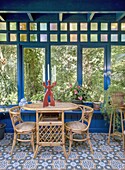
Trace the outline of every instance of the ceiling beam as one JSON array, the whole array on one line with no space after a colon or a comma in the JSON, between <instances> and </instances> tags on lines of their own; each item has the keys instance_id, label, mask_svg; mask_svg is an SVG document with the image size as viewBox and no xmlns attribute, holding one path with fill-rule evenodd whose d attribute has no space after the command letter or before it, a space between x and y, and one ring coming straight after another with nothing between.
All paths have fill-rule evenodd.
<instances>
[{"instance_id":1,"label":"ceiling beam","mask_svg":"<svg viewBox=\"0 0 125 170\"><path fill-rule=\"evenodd\" d=\"M1 21L5 21L5 20L0 14L0 19Z\"/></svg>"},{"instance_id":2,"label":"ceiling beam","mask_svg":"<svg viewBox=\"0 0 125 170\"><path fill-rule=\"evenodd\" d=\"M125 13L117 13L116 16L116 21L120 21L125 15Z\"/></svg>"},{"instance_id":3,"label":"ceiling beam","mask_svg":"<svg viewBox=\"0 0 125 170\"><path fill-rule=\"evenodd\" d=\"M92 13L88 13L87 16L87 21L90 22L93 18L95 14L93 11Z\"/></svg>"},{"instance_id":4,"label":"ceiling beam","mask_svg":"<svg viewBox=\"0 0 125 170\"><path fill-rule=\"evenodd\" d=\"M63 13L59 13L59 21L62 22L63 18Z\"/></svg>"},{"instance_id":5,"label":"ceiling beam","mask_svg":"<svg viewBox=\"0 0 125 170\"><path fill-rule=\"evenodd\" d=\"M29 17L30 21L34 21L33 17L31 13L27 13L28 17Z\"/></svg>"},{"instance_id":6,"label":"ceiling beam","mask_svg":"<svg viewBox=\"0 0 125 170\"><path fill-rule=\"evenodd\" d=\"M52 13L69 12L103 12L101 11L110 12L125 12L125 0L102 0L94 0L94 3L93 0L59 0L61 1L53 0L31 0L22 0L16 1L4 0L0 2L0 11L1 13L4 12L6 13L11 11L12 12L28 12L33 13L37 12L41 13L54 12Z\"/></svg>"}]
</instances>

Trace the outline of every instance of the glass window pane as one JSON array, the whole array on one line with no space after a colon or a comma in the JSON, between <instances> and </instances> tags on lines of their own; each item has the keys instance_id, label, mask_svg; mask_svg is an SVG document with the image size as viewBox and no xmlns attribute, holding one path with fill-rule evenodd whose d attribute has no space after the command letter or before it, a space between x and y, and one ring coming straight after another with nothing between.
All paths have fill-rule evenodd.
<instances>
[{"instance_id":1,"label":"glass window pane","mask_svg":"<svg viewBox=\"0 0 125 170\"><path fill-rule=\"evenodd\" d=\"M101 41L103 42L107 42L108 40L108 34L101 34Z\"/></svg>"},{"instance_id":2,"label":"glass window pane","mask_svg":"<svg viewBox=\"0 0 125 170\"><path fill-rule=\"evenodd\" d=\"M50 30L53 31L57 31L57 23L50 23Z\"/></svg>"},{"instance_id":3,"label":"glass window pane","mask_svg":"<svg viewBox=\"0 0 125 170\"><path fill-rule=\"evenodd\" d=\"M17 104L18 100L17 102L17 46L13 45L0 45L0 94L0 105L8 105Z\"/></svg>"},{"instance_id":4,"label":"glass window pane","mask_svg":"<svg viewBox=\"0 0 125 170\"><path fill-rule=\"evenodd\" d=\"M86 34L80 34L80 41L83 42L87 42L88 40L88 35Z\"/></svg>"},{"instance_id":5,"label":"glass window pane","mask_svg":"<svg viewBox=\"0 0 125 170\"><path fill-rule=\"evenodd\" d=\"M10 41L17 41L17 34L10 34Z\"/></svg>"},{"instance_id":6,"label":"glass window pane","mask_svg":"<svg viewBox=\"0 0 125 170\"><path fill-rule=\"evenodd\" d=\"M101 30L104 31L108 30L108 23L101 23Z\"/></svg>"},{"instance_id":7,"label":"glass window pane","mask_svg":"<svg viewBox=\"0 0 125 170\"><path fill-rule=\"evenodd\" d=\"M25 98L29 101L38 101L43 100L44 90L44 88L42 84L43 78L43 64L45 67L45 48L24 48L24 92Z\"/></svg>"},{"instance_id":8,"label":"glass window pane","mask_svg":"<svg viewBox=\"0 0 125 170\"><path fill-rule=\"evenodd\" d=\"M63 31L67 31L67 23L60 23L60 30Z\"/></svg>"},{"instance_id":9,"label":"glass window pane","mask_svg":"<svg viewBox=\"0 0 125 170\"><path fill-rule=\"evenodd\" d=\"M50 41L57 42L58 41L57 38L57 34L50 34Z\"/></svg>"},{"instance_id":10,"label":"glass window pane","mask_svg":"<svg viewBox=\"0 0 125 170\"><path fill-rule=\"evenodd\" d=\"M7 41L7 34L5 33L0 33L0 41Z\"/></svg>"},{"instance_id":11,"label":"glass window pane","mask_svg":"<svg viewBox=\"0 0 125 170\"><path fill-rule=\"evenodd\" d=\"M37 23L30 23L30 30L34 31L37 30Z\"/></svg>"},{"instance_id":12,"label":"glass window pane","mask_svg":"<svg viewBox=\"0 0 125 170\"><path fill-rule=\"evenodd\" d=\"M20 34L20 41L27 41L27 34Z\"/></svg>"},{"instance_id":13,"label":"glass window pane","mask_svg":"<svg viewBox=\"0 0 125 170\"><path fill-rule=\"evenodd\" d=\"M47 40L47 34L40 34L40 42L46 42Z\"/></svg>"},{"instance_id":14,"label":"glass window pane","mask_svg":"<svg viewBox=\"0 0 125 170\"><path fill-rule=\"evenodd\" d=\"M60 37L60 41L63 42L67 42L67 34L61 34Z\"/></svg>"},{"instance_id":15,"label":"glass window pane","mask_svg":"<svg viewBox=\"0 0 125 170\"><path fill-rule=\"evenodd\" d=\"M70 34L70 42L77 42L77 34Z\"/></svg>"},{"instance_id":16,"label":"glass window pane","mask_svg":"<svg viewBox=\"0 0 125 170\"><path fill-rule=\"evenodd\" d=\"M118 41L118 34L111 34L111 42L115 42Z\"/></svg>"},{"instance_id":17,"label":"glass window pane","mask_svg":"<svg viewBox=\"0 0 125 170\"><path fill-rule=\"evenodd\" d=\"M118 23L111 23L111 30L115 31L118 30Z\"/></svg>"},{"instance_id":18,"label":"glass window pane","mask_svg":"<svg viewBox=\"0 0 125 170\"><path fill-rule=\"evenodd\" d=\"M30 41L37 41L37 34L30 34Z\"/></svg>"},{"instance_id":19,"label":"glass window pane","mask_svg":"<svg viewBox=\"0 0 125 170\"><path fill-rule=\"evenodd\" d=\"M90 41L93 42L97 42L98 40L97 36L98 38L98 35L96 34L91 34L90 37Z\"/></svg>"},{"instance_id":20,"label":"glass window pane","mask_svg":"<svg viewBox=\"0 0 125 170\"><path fill-rule=\"evenodd\" d=\"M88 24L86 23L80 23L80 30L83 31L87 31L88 30L87 26L88 28Z\"/></svg>"},{"instance_id":21,"label":"glass window pane","mask_svg":"<svg viewBox=\"0 0 125 170\"><path fill-rule=\"evenodd\" d=\"M27 30L27 24L25 23L20 23L20 30Z\"/></svg>"},{"instance_id":22,"label":"glass window pane","mask_svg":"<svg viewBox=\"0 0 125 170\"><path fill-rule=\"evenodd\" d=\"M90 29L93 31L96 30L94 31L98 30L98 24L96 23L91 23Z\"/></svg>"},{"instance_id":23,"label":"glass window pane","mask_svg":"<svg viewBox=\"0 0 125 170\"><path fill-rule=\"evenodd\" d=\"M40 30L42 31L46 31L47 29L47 23L40 23Z\"/></svg>"},{"instance_id":24,"label":"glass window pane","mask_svg":"<svg viewBox=\"0 0 125 170\"><path fill-rule=\"evenodd\" d=\"M125 34L121 34L121 41L124 42L125 42Z\"/></svg>"},{"instance_id":25,"label":"glass window pane","mask_svg":"<svg viewBox=\"0 0 125 170\"><path fill-rule=\"evenodd\" d=\"M17 26L16 22L10 22L10 30L17 30Z\"/></svg>"},{"instance_id":26,"label":"glass window pane","mask_svg":"<svg viewBox=\"0 0 125 170\"><path fill-rule=\"evenodd\" d=\"M6 30L7 29L6 26L6 22L0 22L0 30Z\"/></svg>"},{"instance_id":27,"label":"glass window pane","mask_svg":"<svg viewBox=\"0 0 125 170\"><path fill-rule=\"evenodd\" d=\"M121 30L124 31L125 31L125 23L121 23Z\"/></svg>"},{"instance_id":28,"label":"glass window pane","mask_svg":"<svg viewBox=\"0 0 125 170\"><path fill-rule=\"evenodd\" d=\"M70 25L70 29L68 30L73 31L77 31L77 23L70 23L69 27Z\"/></svg>"},{"instance_id":29,"label":"glass window pane","mask_svg":"<svg viewBox=\"0 0 125 170\"><path fill-rule=\"evenodd\" d=\"M73 46L63 45L65 46L61 45L63 46L51 46L51 68L55 68L54 67L55 65L56 69L56 76L57 84L53 89L54 98L57 100L66 101L71 101L71 99L70 94L68 94L65 92L69 89L69 85L72 84L74 84L77 80L76 74L77 72L77 46ZM51 76L52 83L54 80L55 82L54 75L52 74ZM51 69L51 73L54 73L53 72L52 69Z\"/></svg>"},{"instance_id":30,"label":"glass window pane","mask_svg":"<svg viewBox=\"0 0 125 170\"><path fill-rule=\"evenodd\" d=\"M82 64L83 72L82 76L83 80L83 85L88 92L88 96L91 96L88 99L88 101L99 101L103 100L103 96L104 96L103 92L104 86L103 74L104 66L104 49L102 48L83 48L82 51L82 60L83 58Z\"/></svg>"},{"instance_id":31,"label":"glass window pane","mask_svg":"<svg viewBox=\"0 0 125 170\"><path fill-rule=\"evenodd\" d=\"M125 46L111 46L111 71L112 69L111 78L111 85L118 87L120 90L124 88L125 88Z\"/></svg>"}]
</instances>

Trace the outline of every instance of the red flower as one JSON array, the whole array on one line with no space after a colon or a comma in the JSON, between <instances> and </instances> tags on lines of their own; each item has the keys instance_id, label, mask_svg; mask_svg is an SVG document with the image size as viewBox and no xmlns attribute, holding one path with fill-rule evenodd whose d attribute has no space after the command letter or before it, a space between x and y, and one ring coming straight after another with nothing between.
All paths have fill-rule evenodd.
<instances>
[{"instance_id":1,"label":"red flower","mask_svg":"<svg viewBox=\"0 0 125 170\"><path fill-rule=\"evenodd\" d=\"M78 91L76 90L74 90L74 94L78 94Z\"/></svg>"}]
</instances>

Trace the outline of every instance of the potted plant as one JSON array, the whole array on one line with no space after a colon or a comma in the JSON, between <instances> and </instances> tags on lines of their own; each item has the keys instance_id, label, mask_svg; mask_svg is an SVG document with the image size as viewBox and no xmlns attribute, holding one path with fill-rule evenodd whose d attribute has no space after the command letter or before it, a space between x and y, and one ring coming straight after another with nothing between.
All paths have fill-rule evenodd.
<instances>
[{"instance_id":1,"label":"potted plant","mask_svg":"<svg viewBox=\"0 0 125 170\"><path fill-rule=\"evenodd\" d=\"M71 99L73 103L82 104L84 103L82 102L89 101L90 101L91 96L90 95L90 90L83 85L84 86L79 86L77 82L73 85L71 83L70 86L70 90L69 88L71 95Z\"/></svg>"},{"instance_id":2,"label":"potted plant","mask_svg":"<svg viewBox=\"0 0 125 170\"><path fill-rule=\"evenodd\" d=\"M112 113L118 113L118 109L119 107L124 106L125 98L125 69L124 65L125 63L125 55L118 55L115 57L114 66L112 71L112 75L111 72L108 72L106 76L107 76L111 79L111 83L108 88L104 93L104 103L102 105L101 110L104 116L104 118L110 120L110 117ZM121 126L121 122L119 118L119 114L116 115L118 116L115 116L115 120L117 129Z\"/></svg>"},{"instance_id":3,"label":"potted plant","mask_svg":"<svg viewBox=\"0 0 125 170\"><path fill-rule=\"evenodd\" d=\"M83 104L83 101L90 101L90 99L89 90L83 86L79 86L77 82L76 83L72 85L73 84L62 84L64 85L60 87L56 86L53 91L54 91L54 96L55 100L66 102L72 102L78 104Z\"/></svg>"},{"instance_id":4,"label":"potted plant","mask_svg":"<svg viewBox=\"0 0 125 170\"><path fill-rule=\"evenodd\" d=\"M94 97L93 106L94 110L100 110L101 100L100 102L100 97L97 93Z\"/></svg>"}]
</instances>

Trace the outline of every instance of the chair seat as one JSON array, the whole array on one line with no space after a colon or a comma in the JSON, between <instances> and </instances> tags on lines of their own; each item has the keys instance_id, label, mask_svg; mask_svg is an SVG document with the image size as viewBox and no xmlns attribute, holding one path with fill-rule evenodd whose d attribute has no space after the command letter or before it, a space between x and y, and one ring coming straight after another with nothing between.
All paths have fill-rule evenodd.
<instances>
[{"instance_id":1,"label":"chair seat","mask_svg":"<svg viewBox=\"0 0 125 170\"><path fill-rule=\"evenodd\" d=\"M72 121L74 122L69 122L65 123L66 128L73 129L71 130L75 132L78 131L85 131L83 130L87 128L87 125L81 122L77 121Z\"/></svg>"},{"instance_id":2,"label":"chair seat","mask_svg":"<svg viewBox=\"0 0 125 170\"><path fill-rule=\"evenodd\" d=\"M32 131L35 127L35 122L24 122L22 123L21 123L17 125L16 126L17 131L18 129L18 132L25 132Z\"/></svg>"}]
</instances>

